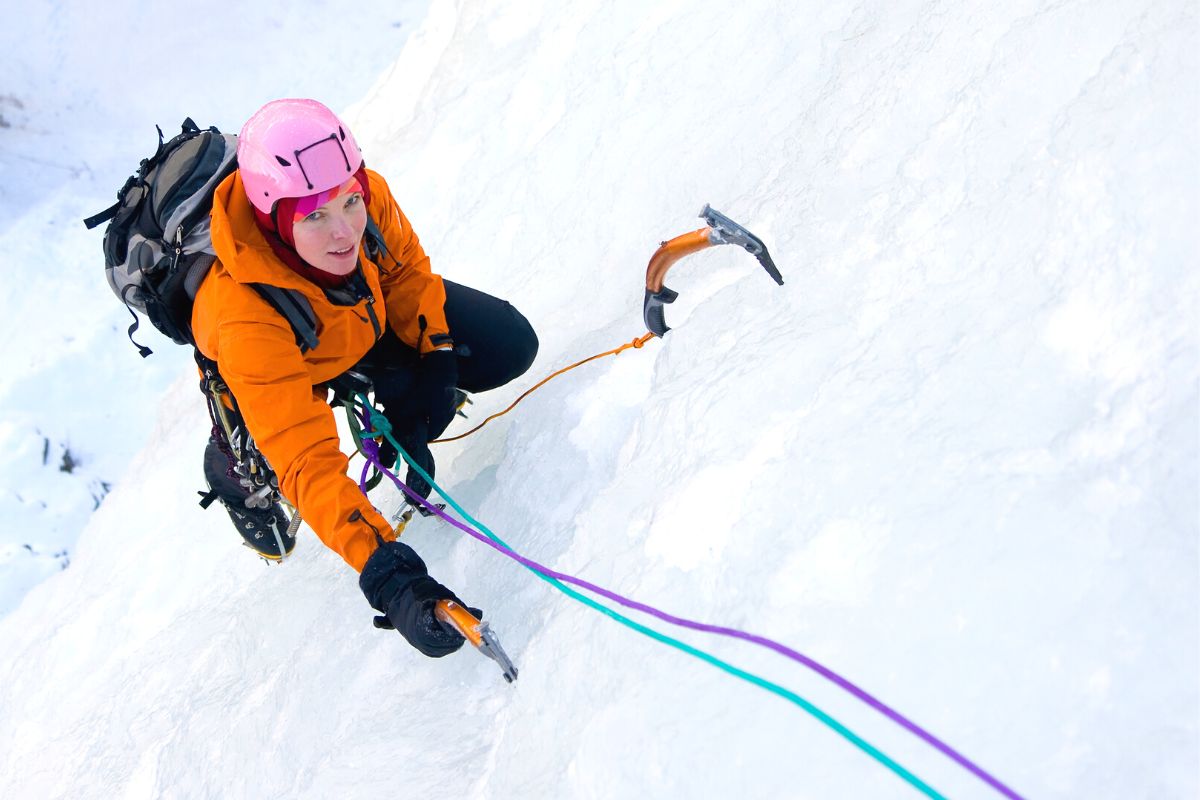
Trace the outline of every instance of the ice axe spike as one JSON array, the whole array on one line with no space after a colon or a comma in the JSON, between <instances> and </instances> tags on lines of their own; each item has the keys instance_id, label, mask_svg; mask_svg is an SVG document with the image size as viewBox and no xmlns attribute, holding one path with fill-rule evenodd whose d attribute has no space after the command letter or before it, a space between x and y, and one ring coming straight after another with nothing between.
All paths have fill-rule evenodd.
<instances>
[{"instance_id":1,"label":"ice axe spike","mask_svg":"<svg viewBox=\"0 0 1200 800\"><path fill-rule=\"evenodd\" d=\"M488 624L478 619L468 610L456 602L444 599L438 601L435 607L435 616L441 622L454 628L473 646L482 654L493 660L500 666L503 676L508 683L514 682L518 675L518 670L501 647L498 640Z\"/></svg>"},{"instance_id":2,"label":"ice axe spike","mask_svg":"<svg viewBox=\"0 0 1200 800\"><path fill-rule=\"evenodd\" d=\"M661 338L670 328L666 325L664 306L675 301L679 294L663 285L665 275L674 263L686 256L715 245L731 244L738 245L754 256L778 285L783 285L783 278L773 261L764 242L743 226L706 204L699 215L708 226L661 243L647 266L643 314L648 329Z\"/></svg>"}]
</instances>

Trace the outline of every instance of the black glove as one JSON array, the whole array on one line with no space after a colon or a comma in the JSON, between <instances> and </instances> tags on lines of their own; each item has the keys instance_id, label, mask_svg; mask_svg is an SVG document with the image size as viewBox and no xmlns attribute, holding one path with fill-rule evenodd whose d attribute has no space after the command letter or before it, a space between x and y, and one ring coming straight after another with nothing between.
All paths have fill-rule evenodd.
<instances>
[{"instance_id":1,"label":"black glove","mask_svg":"<svg viewBox=\"0 0 1200 800\"><path fill-rule=\"evenodd\" d=\"M431 441L437 439L453 419L457 410L457 358L452 350L435 350L424 356L418 363L415 382L408 391L398 395L377 396L384 406L383 411L391 424L393 435L404 450L433 478L435 474L435 462L427 445ZM405 480L406 485L423 498L428 498L432 488L410 465ZM398 455L391 443L385 440L380 449L380 460L384 467L390 468L395 464ZM398 387L381 388L382 392L398 391Z\"/></svg>"},{"instance_id":2,"label":"black glove","mask_svg":"<svg viewBox=\"0 0 1200 800\"><path fill-rule=\"evenodd\" d=\"M435 477L436 468L434 460L428 446L427 427L424 422L414 423L407 419L408 429L393 428L392 435L410 457L426 471L431 478ZM433 487L410 465L404 482L410 489L424 498L428 498ZM383 466L390 469L396 462L398 453L389 440L385 439L380 448L379 458ZM407 497L413 505L418 505Z\"/></svg>"},{"instance_id":3,"label":"black glove","mask_svg":"<svg viewBox=\"0 0 1200 800\"><path fill-rule=\"evenodd\" d=\"M412 548L398 541L385 541L377 536L378 547L365 564L359 580L360 587L370 604L385 615L386 622L376 621L377 627L394 628L414 647L427 656L437 658L457 651L465 641L457 631L440 623L434 613L436 602L446 598L466 607L453 592L429 577L425 564ZM483 614L472 609L479 618Z\"/></svg>"},{"instance_id":4,"label":"black glove","mask_svg":"<svg viewBox=\"0 0 1200 800\"><path fill-rule=\"evenodd\" d=\"M427 441L438 439L454 418L456 411L456 386L458 378L457 358L452 349L433 350L419 360L417 383L415 393L420 404L418 415L427 422Z\"/></svg>"}]
</instances>

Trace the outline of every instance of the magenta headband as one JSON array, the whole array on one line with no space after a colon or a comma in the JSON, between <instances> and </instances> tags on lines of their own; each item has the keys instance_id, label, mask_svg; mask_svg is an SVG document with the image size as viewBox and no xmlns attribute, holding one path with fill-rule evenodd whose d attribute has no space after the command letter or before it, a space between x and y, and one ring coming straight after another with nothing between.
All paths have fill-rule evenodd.
<instances>
[{"instance_id":1,"label":"magenta headband","mask_svg":"<svg viewBox=\"0 0 1200 800\"><path fill-rule=\"evenodd\" d=\"M331 189L311 195L297 199L293 214L292 222L298 222L325 204L339 196L354 192L365 193L358 179L358 172L344 183Z\"/></svg>"}]
</instances>

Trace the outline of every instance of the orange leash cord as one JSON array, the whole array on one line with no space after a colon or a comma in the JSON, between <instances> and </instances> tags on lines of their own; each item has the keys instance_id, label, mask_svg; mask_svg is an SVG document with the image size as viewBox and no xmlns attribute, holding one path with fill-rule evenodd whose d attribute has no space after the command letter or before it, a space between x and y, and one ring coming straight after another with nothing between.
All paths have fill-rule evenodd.
<instances>
[{"instance_id":1,"label":"orange leash cord","mask_svg":"<svg viewBox=\"0 0 1200 800\"><path fill-rule=\"evenodd\" d=\"M654 333L648 333L614 349L591 356L554 372L523 393L507 408L502 411L488 417L478 425L465 433L455 436L435 440L430 444L446 443L462 439L480 430L491 421L507 413L528 396L551 380L567 372L594 360L611 355L616 355L630 348L641 349L646 342L655 337Z\"/></svg>"}]
</instances>

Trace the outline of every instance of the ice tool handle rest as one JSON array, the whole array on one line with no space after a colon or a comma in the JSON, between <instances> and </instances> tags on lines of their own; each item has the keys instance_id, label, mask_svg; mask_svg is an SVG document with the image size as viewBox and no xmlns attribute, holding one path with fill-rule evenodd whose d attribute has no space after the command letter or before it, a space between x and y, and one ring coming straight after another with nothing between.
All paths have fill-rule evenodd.
<instances>
[{"instance_id":1,"label":"ice tool handle rest","mask_svg":"<svg viewBox=\"0 0 1200 800\"><path fill-rule=\"evenodd\" d=\"M664 306L675 301L679 294L664 286L664 278L671 266L683 257L715 245L731 244L740 246L754 256L778 285L783 285L783 278L773 261L764 242L743 226L706 204L699 215L708 226L662 243L651 259L647 267L643 314L648 329L661 338L670 328L666 325Z\"/></svg>"}]
</instances>

